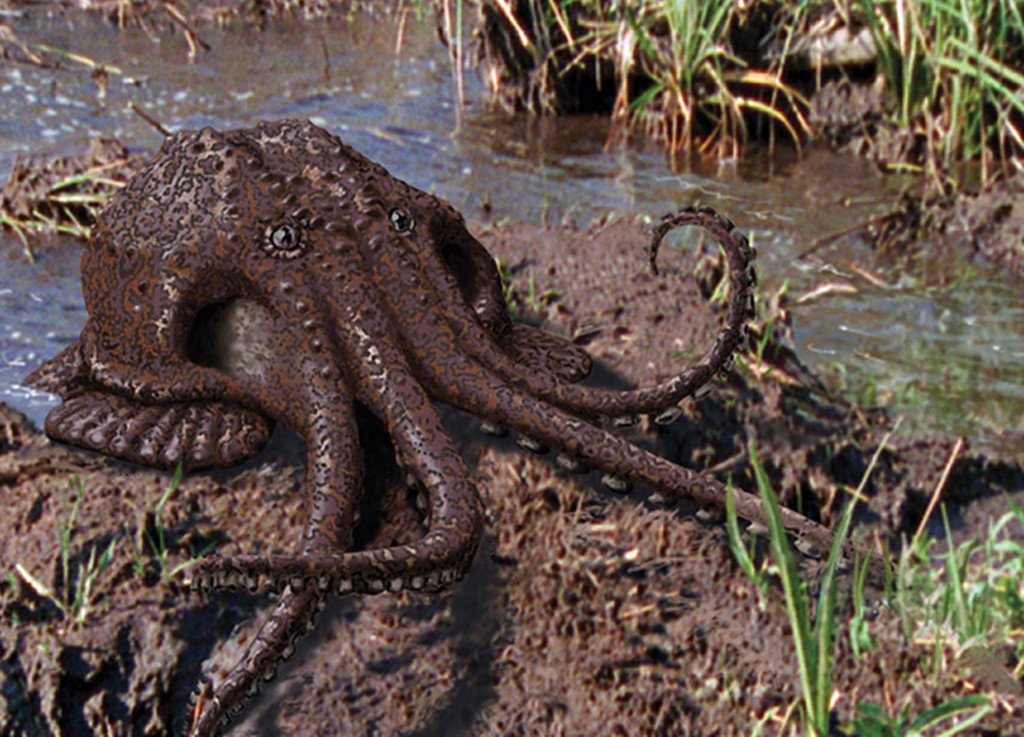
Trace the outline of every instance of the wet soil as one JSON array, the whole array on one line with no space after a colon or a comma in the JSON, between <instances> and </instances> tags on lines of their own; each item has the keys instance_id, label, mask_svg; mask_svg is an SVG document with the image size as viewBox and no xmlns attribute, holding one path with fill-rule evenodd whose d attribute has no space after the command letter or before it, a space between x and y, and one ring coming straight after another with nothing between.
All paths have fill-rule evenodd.
<instances>
[{"instance_id":1,"label":"wet soil","mask_svg":"<svg viewBox=\"0 0 1024 737\"><path fill-rule=\"evenodd\" d=\"M329 723L332 733L360 735L748 735L763 718L765 734L779 734L781 715L799 696L797 665L779 586L762 597L731 556L723 524L679 503L650 497L641 488L624 497L601 488L594 475L574 476L504 440L483 440L473 419L451 409L446 418L475 473L489 513L488 533L469 577L446 592L334 600L291 662L231 728L235 735L319 735ZM216 593L204 601L161 579L150 541L164 527L169 571L214 543L219 553L294 550L303 520L302 446L296 438L280 432L261 456L240 469L188 476L157 514L170 477L52 444L14 411L0 405L0 505L7 532L0 541L0 569L12 572L0 586L0 735L165 735L180 722L201 668L216 677L232 665L272 601L268 597ZM708 301L723 268L714 252L690 239L662 248L660 277L650 276L643 250L646 239L637 221L615 217L583 227L477 226L483 244L507 265L523 318L585 343L601 364L591 381L611 387L663 378L708 343L722 315ZM733 374L666 428L645 422L629 431L635 440L676 461L752 488L747 451L754 445L785 502L831 524L848 487L858 482L890 421L828 394L787 347L787 306L766 298L759 308L779 338L762 353L741 356ZM855 658L843 628L835 658L838 721L848 722L857 703L874 702L891 714L916 713L969 692L997 694L1000 707L967 734L1020 734L1024 725L1024 699L1009 656L995 652L982 668L947 651L939 658L904 634L895 616L882 606L870 627L879 646ZM897 435L872 478L858 526L896 538L915 529L954 445L951 438ZM1024 473L1018 460L968 451L959 454L948 486L965 522L1024 502ZM370 479L384 497L375 525L362 536L370 546L416 536L417 523L390 479ZM67 533L70 589L113 542L113 557L96 579L87 612L55 604L66 592L60 535ZM807 556L804 572L812 582L820 562Z\"/></svg>"},{"instance_id":2,"label":"wet soil","mask_svg":"<svg viewBox=\"0 0 1024 737\"><path fill-rule=\"evenodd\" d=\"M1001 180L977 192L965 193L951 201L939 203L930 207L925 205L926 212L919 234L922 240L937 242L943 246L971 255L979 254L992 263L1016 276L1024 275L1024 175L1018 173L1007 179Z\"/></svg>"},{"instance_id":3,"label":"wet soil","mask_svg":"<svg viewBox=\"0 0 1024 737\"><path fill-rule=\"evenodd\" d=\"M862 232L877 249L883 262L897 261L925 284L943 284L957 278L958 267L980 257L987 263L1016 276L1024 274L1024 175L1019 172L1003 177L991 176L995 181L979 190L969 184L970 169L959 187L950 178L940 181L910 180L899 202L883 215L866 222ZM872 161L884 172L909 164L924 168L924 148L919 136L887 122L884 115L884 96L876 78L855 79L845 75L829 80L812 94L809 120L817 137L838 151L848 151Z\"/></svg>"}]
</instances>

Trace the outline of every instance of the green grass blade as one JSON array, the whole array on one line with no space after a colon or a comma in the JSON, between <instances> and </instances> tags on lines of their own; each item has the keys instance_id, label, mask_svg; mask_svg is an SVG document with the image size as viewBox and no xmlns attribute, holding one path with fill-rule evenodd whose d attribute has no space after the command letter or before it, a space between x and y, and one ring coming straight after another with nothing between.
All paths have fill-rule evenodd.
<instances>
[{"instance_id":1,"label":"green grass blade","mask_svg":"<svg viewBox=\"0 0 1024 737\"><path fill-rule=\"evenodd\" d=\"M770 545L779 570L785 596L787 613L790 620L801 678L802 696L807 716L816 735L827 734L827 723L823 726L818 718L816 692L817 653L810 623L807 596L797 572L793 554L789 547L788 538L777 497L757 456L756 449L751 445L750 455L760 495L763 500L770 533Z\"/></svg>"},{"instance_id":2,"label":"green grass blade","mask_svg":"<svg viewBox=\"0 0 1024 737\"><path fill-rule=\"evenodd\" d=\"M734 488L729 484L726 491L726 523L730 547L741 568L755 586L758 591L759 596L763 596L765 584L764 575L758 570L750 553L744 545L738 523L738 516L736 512Z\"/></svg>"},{"instance_id":3,"label":"green grass blade","mask_svg":"<svg viewBox=\"0 0 1024 737\"><path fill-rule=\"evenodd\" d=\"M964 584L958 559L958 552L954 543L945 503L940 506L948 548L946 555L946 568L953 605L953 613L957 629L962 642L970 637L972 633L971 620L964 592Z\"/></svg>"},{"instance_id":4,"label":"green grass blade","mask_svg":"<svg viewBox=\"0 0 1024 737\"><path fill-rule=\"evenodd\" d=\"M863 493L881 455L903 420L899 417L892 429L884 436L873 454L859 484L852 497L846 505L833 532L833 540L822 578L819 596L818 616L815 625L816 650L818 654L815 676L816 711L825 719L830 712L830 703L832 688L832 654L835 635L836 582L845 545L849 535L857 502L863 498Z\"/></svg>"},{"instance_id":5,"label":"green grass blade","mask_svg":"<svg viewBox=\"0 0 1024 737\"><path fill-rule=\"evenodd\" d=\"M964 731L993 710L988 698L982 695L976 694L950 701L930 709L916 717L910 725L912 729L922 731L934 726L940 722L951 717L969 712L974 712L968 719L941 733L935 737L951 737Z\"/></svg>"}]
</instances>

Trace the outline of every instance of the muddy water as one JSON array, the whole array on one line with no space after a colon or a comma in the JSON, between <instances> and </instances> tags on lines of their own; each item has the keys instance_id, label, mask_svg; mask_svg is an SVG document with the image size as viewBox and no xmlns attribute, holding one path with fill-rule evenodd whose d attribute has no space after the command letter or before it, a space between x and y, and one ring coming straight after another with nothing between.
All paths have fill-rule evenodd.
<instances>
[{"instance_id":1,"label":"muddy water","mask_svg":"<svg viewBox=\"0 0 1024 737\"><path fill-rule=\"evenodd\" d=\"M794 308L800 354L819 371L835 376L856 393L894 407L920 423L997 440L1000 428L1017 426L1024 406L1020 377L1024 359L1020 289L997 276L965 272L954 286L935 291L902 284L898 273L880 273L881 283L867 282L855 270L870 263L870 254L853 239L837 240L823 260L795 258L819 237L845 229L883 210L897 189L865 163L813 151L800 158L785 155L772 164L759 157L711 175L672 174L657 150L639 145L606 149L607 125L591 118L550 121L510 120L487 111L482 90L471 75L467 76L468 104L462 128L455 134L454 87L446 57L430 25L410 24L398 57L394 21L361 17L352 22L305 24L276 21L264 32L242 25L223 30L200 26L200 38L211 47L190 64L185 36L172 28L115 30L91 18L37 14L12 23L18 38L68 50L118 69L103 86L84 67L69 60L56 70L3 61L0 71L0 173L5 178L16 153L78 153L92 135L116 136L136 150L155 151L161 136L127 108L133 102L171 130L209 125L231 127L286 116L310 118L409 181L451 200L470 219L585 220L608 211L640 211L657 215L680 204L699 201L717 206L755 235L766 289L787 285L794 298L830 281L857 289L798 303ZM76 336L85 318L79 285L77 246L47 249L38 266L6 259L0 273L0 396L41 422L50 401L17 385L21 377Z\"/></svg>"}]
</instances>

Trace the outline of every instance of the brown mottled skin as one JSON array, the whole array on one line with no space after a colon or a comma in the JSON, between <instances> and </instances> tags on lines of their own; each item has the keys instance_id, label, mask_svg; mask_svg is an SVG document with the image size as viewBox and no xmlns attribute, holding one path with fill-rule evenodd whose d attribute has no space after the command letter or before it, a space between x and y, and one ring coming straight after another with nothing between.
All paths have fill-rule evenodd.
<instances>
[{"instance_id":1,"label":"brown mottled skin","mask_svg":"<svg viewBox=\"0 0 1024 737\"><path fill-rule=\"evenodd\" d=\"M664 234L681 224L706 227L724 247L730 267L731 297L725 324L712 348L696 363L662 385L630 391L611 391L575 385L590 369L590 358L580 347L510 320L495 264L450 205L393 177L330 134L307 122L283 121L245 130L182 132L166 140L159 154L114 198L99 219L81 263L89 319L79 340L31 375L26 382L62 394L65 402L48 416L45 429L52 437L130 461L163 468L227 466L251 457L266 444L274 420L299 433L307 441L309 517L296 555L212 557L197 565L195 579L201 589L269 586L284 593L236 669L197 703L189 735L213 735L267 679L311 625L327 594L435 589L463 576L477 547L484 519L481 502L456 445L445 431L432 400L444 401L482 417L492 431L511 426L527 444L557 447L565 464L600 468L611 486L623 479L720 508L726 498L723 485L644 450L601 428L602 421L646 412L670 422L678 404L727 365L753 312L754 252L729 221L707 208L683 209L655 226L650 262ZM416 544L350 552L363 470L356 411L361 405L387 426L398 460L427 499L427 532ZM787 511L787 526L810 540L827 546L830 531ZM737 511L746 519L764 521L758 498L737 490Z\"/></svg>"}]
</instances>

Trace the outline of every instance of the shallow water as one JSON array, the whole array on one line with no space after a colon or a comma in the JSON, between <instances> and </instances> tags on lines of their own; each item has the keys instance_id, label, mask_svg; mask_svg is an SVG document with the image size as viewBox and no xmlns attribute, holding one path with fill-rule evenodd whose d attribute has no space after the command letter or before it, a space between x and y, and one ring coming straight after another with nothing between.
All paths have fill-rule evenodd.
<instances>
[{"instance_id":1,"label":"shallow water","mask_svg":"<svg viewBox=\"0 0 1024 737\"><path fill-rule=\"evenodd\" d=\"M871 255L853 239L840 240L826 252L835 270L818 260L798 261L796 256L824 234L839 232L881 211L897 194L899 183L882 177L867 163L820 152L783 156L774 164L759 156L713 175L673 174L656 148L639 144L606 148L608 123L589 117L552 121L513 119L487 111L483 92L471 73L466 77L469 102L462 129L455 133L454 88L447 60L430 24L410 27L401 55L396 57L394 21L360 17L353 23L306 24L277 21L263 33L244 26L223 30L200 26L199 35L212 48L190 64L181 32L161 32L155 39L139 28L117 31L91 17L35 14L12 25L17 37L78 53L119 69L103 91L84 66L68 63L55 71L4 61L0 67L0 175L5 177L16 153L78 153L93 135L115 136L134 149L154 152L162 137L126 107L133 102L172 131L209 125L225 128L286 116L311 118L405 179L452 201L470 220L483 218L485 202L493 219L558 221L569 216L580 222L609 211L638 211L655 215L696 200L716 206L755 236L765 290L787 283L795 298L828 281L856 284L858 293L822 297L793 307L801 356L819 372L840 377L852 392L894 407L926 426L974 434L984 442L995 442L1002 427L1017 427L1024 404L1024 340L1019 329L1024 304L1018 286L1003 277L966 275L956 286L939 289L899 286L899 278L883 274L891 288L858 282L845 261L864 266ZM35 267L18 258L5 262L0 281L0 396L41 422L49 403L17 384L26 373L74 339L86 318L79 285L77 246L47 249ZM9 253L20 251L7 234Z\"/></svg>"}]
</instances>

